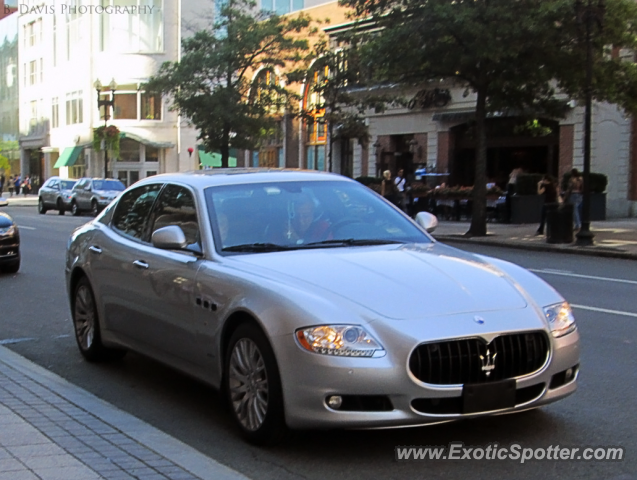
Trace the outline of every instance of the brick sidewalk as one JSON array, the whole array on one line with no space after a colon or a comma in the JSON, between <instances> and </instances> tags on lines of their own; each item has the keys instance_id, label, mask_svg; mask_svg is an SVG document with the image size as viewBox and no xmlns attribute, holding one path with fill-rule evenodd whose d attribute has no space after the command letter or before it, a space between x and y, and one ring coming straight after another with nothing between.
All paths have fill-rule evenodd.
<instances>
[{"instance_id":1,"label":"brick sidewalk","mask_svg":"<svg viewBox=\"0 0 637 480\"><path fill-rule=\"evenodd\" d=\"M247 478L140 420L122 411L0 345L0 480L92 480L97 479L120 480L177 480L214 479L243 480Z\"/></svg>"}]
</instances>

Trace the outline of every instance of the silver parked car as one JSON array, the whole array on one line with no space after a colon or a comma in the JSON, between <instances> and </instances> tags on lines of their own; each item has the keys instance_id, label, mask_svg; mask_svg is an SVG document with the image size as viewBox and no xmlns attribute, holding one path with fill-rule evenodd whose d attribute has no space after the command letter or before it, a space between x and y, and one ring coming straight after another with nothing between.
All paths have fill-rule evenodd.
<instances>
[{"instance_id":1,"label":"silver parked car","mask_svg":"<svg viewBox=\"0 0 637 480\"><path fill-rule=\"evenodd\" d=\"M113 179L91 178L82 178L77 182L73 188L70 202L72 214L76 216L80 215L82 211L89 211L95 216L123 191L127 187L119 180Z\"/></svg>"},{"instance_id":2,"label":"silver parked car","mask_svg":"<svg viewBox=\"0 0 637 480\"><path fill-rule=\"evenodd\" d=\"M56 176L49 178L39 190L38 197L38 212L43 215L49 210L57 210L59 215L64 215L65 211L70 210L71 206L72 190L77 181L76 179L64 179Z\"/></svg>"},{"instance_id":3,"label":"silver parked car","mask_svg":"<svg viewBox=\"0 0 637 480\"><path fill-rule=\"evenodd\" d=\"M260 444L276 441L289 428L367 428L417 425L532 409L560 399L575 392L579 366L579 337L569 304L549 285L523 268L504 261L467 253L436 242L427 232L436 226L436 217L421 211L415 222L367 187L339 175L292 170L233 169L153 176L130 187L97 218L76 230L69 241L66 263L66 280L79 351L91 362L118 357L130 349L159 360L219 388L227 398L239 428L248 440Z\"/></svg>"}]
</instances>

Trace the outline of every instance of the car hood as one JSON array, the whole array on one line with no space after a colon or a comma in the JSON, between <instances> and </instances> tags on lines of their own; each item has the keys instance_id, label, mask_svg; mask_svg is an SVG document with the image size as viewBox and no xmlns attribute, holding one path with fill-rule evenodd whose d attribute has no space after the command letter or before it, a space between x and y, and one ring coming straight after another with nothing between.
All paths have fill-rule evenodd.
<instances>
[{"instance_id":1,"label":"car hood","mask_svg":"<svg viewBox=\"0 0 637 480\"><path fill-rule=\"evenodd\" d=\"M264 269L286 276L297 284L301 281L310 286L326 290L350 300L388 318L395 319L409 319L472 312L480 312L519 309L526 307L527 303L519 287L499 269L472 255L441 245L413 245L337 248L236 256L232 259L250 266L252 271Z\"/></svg>"},{"instance_id":2,"label":"car hood","mask_svg":"<svg viewBox=\"0 0 637 480\"><path fill-rule=\"evenodd\" d=\"M101 196L114 197L120 194L121 192L122 191L114 190L96 190L93 192Z\"/></svg>"}]
</instances>

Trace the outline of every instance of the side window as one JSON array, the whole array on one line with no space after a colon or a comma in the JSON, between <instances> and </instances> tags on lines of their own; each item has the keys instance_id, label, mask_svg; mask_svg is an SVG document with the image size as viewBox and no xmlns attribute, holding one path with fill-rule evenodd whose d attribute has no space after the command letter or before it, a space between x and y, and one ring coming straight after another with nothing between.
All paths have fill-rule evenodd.
<instances>
[{"instance_id":1,"label":"side window","mask_svg":"<svg viewBox=\"0 0 637 480\"><path fill-rule=\"evenodd\" d=\"M167 185L158 200L156 208L153 217L151 229L151 233L160 228L172 225L178 225L183 231L189 245L200 243L199 229L196 209L192 193L187 189L183 187L175 185Z\"/></svg>"},{"instance_id":2,"label":"side window","mask_svg":"<svg viewBox=\"0 0 637 480\"><path fill-rule=\"evenodd\" d=\"M54 189L58 189L59 185L57 180L52 180L48 186L48 187Z\"/></svg>"},{"instance_id":3,"label":"side window","mask_svg":"<svg viewBox=\"0 0 637 480\"><path fill-rule=\"evenodd\" d=\"M151 208L161 188L162 184L153 184L140 187L125 193L118 202L114 214L113 212L112 227L118 232L136 239L142 239L146 229Z\"/></svg>"}]
</instances>

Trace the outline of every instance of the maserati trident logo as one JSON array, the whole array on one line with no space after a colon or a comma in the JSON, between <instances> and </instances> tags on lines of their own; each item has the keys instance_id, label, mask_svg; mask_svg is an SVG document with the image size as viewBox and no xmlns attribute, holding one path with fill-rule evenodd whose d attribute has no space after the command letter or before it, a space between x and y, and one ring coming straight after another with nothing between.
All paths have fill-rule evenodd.
<instances>
[{"instance_id":1,"label":"maserati trident logo","mask_svg":"<svg viewBox=\"0 0 637 480\"><path fill-rule=\"evenodd\" d=\"M487 348L485 355L480 355L481 365L482 363L481 371L485 372L485 374L488 378L490 376L491 372L495 367L495 360L498 352L491 354L489 348Z\"/></svg>"}]
</instances>

